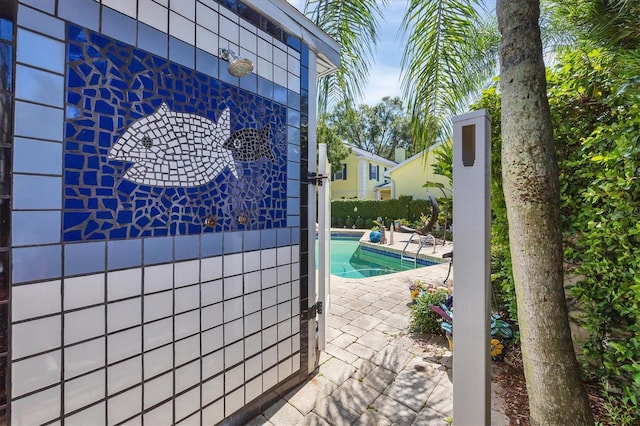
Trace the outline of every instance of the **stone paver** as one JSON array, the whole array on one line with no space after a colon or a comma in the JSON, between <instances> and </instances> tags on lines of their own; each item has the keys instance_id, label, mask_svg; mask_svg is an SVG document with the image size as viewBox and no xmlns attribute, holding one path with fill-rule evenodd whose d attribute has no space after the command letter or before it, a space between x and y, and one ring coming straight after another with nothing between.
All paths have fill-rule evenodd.
<instances>
[{"instance_id":1,"label":"stone paver","mask_svg":"<svg viewBox=\"0 0 640 426\"><path fill-rule=\"evenodd\" d=\"M424 339L409 333L410 309L409 282L416 279L441 286L449 266L444 264L385 276L357 280L332 277L331 291L332 300L326 333L327 344L320 356L315 374L302 384L289 392L280 400L251 421L247 425L286 426L290 425L321 426L357 425L362 426L417 426L446 425L453 411L452 356L446 340L441 336ZM505 426L510 423L504 412L504 401L497 395L495 387L492 391L492 425ZM449 245L437 249L443 253L452 250ZM406 241L406 236L399 235L396 241Z\"/></svg>"}]
</instances>

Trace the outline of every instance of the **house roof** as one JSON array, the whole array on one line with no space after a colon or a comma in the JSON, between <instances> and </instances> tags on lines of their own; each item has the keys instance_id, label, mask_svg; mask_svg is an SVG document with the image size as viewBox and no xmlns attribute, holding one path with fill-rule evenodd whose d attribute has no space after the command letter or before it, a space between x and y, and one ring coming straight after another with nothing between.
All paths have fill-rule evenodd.
<instances>
[{"instance_id":1,"label":"house roof","mask_svg":"<svg viewBox=\"0 0 640 426\"><path fill-rule=\"evenodd\" d=\"M392 166L392 167L397 165L397 163L377 155L369 152L362 149L349 144L344 144L349 148L350 148L353 154L358 158L362 158L370 161L374 161L388 166Z\"/></svg>"},{"instance_id":2,"label":"house roof","mask_svg":"<svg viewBox=\"0 0 640 426\"><path fill-rule=\"evenodd\" d=\"M335 71L339 65L340 61L340 46L337 42L324 32L312 21L285 0L273 0L269 1L259 0L245 0L251 7L266 16L270 18L289 33L301 39L303 43L307 44L311 50L315 52L317 56L317 76L318 78L331 73Z\"/></svg>"},{"instance_id":3,"label":"house roof","mask_svg":"<svg viewBox=\"0 0 640 426\"><path fill-rule=\"evenodd\" d=\"M427 153L438 147L441 144L435 144L424 150L419 152L411 157L389 169L386 173L388 174L400 168L409 163L418 159L420 159Z\"/></svg>"}]
</instances>

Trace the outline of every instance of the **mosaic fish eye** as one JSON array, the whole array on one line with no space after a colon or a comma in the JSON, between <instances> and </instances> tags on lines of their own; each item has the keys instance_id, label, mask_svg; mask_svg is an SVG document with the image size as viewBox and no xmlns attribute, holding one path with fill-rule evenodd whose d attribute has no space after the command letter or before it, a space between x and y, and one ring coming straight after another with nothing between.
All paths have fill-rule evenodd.
<instances>
[{"instance_id":1,"label":"mosaic fish eye","mask_svg":"<svg viewBox=\"0 0 640 426\"><path fill-rule=\"evenodd\" d=\"M144 147L148 149L152 147L153 143L151 137L147 135L146 135L142 138L141 143Z\"/></svg>"}]
</instances>

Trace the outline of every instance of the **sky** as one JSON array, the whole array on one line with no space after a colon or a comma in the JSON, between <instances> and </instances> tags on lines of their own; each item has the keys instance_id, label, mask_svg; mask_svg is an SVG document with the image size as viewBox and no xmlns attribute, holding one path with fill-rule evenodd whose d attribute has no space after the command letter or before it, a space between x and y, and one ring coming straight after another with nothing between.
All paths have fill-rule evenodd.
<instances>
[{"instance_id":1,"label":"sky","mask_svg":"<svg viewBox=\"0 0 640 426\"><path fill-rule=\"evenodd\" d=\"M405 37L400 31L401 24L406 8L407 0L388 0L388 5L383 8L384 21L380 22L380 37L377 47L374 52L370 67L368 83L364 91L364 97L361 103L372 105L379 103L383 97L388 96L393 97L397 96L402 97L400 70ZM288 0L292 5L302 11L304 7L304 0ZM493 8L496 0L485 0L485 3Z\"/></svg>"}]
</instances>

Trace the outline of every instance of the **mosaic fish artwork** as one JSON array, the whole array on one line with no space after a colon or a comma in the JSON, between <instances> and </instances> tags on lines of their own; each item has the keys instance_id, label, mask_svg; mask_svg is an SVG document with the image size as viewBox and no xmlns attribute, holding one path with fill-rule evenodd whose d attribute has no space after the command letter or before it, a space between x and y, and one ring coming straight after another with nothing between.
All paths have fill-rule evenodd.
<instances>
[{"instance_id":1,"label":"mosaic fish artwork","mask_svg":"<svg viewBox=\"0 0 640 426\"><path fill-rule=\"evenodd\" d=\"M196 187L210 182L227 168L237 179L238 175L232 151L225 146L225 142L230 136L230 111L226 108L221 114L216 123L199 115L172 111L163 102L156 112L140 119L131 124L113 146L109 153L109 159L135 163L126 172L123 178L135 183L161 187Z\"/></svg>"},{"instance_id":2,"label":"mosaic fish artwork","mask_svg":"<svg viewBox=\"0 0 640 426\"><path fill-rule=\"evenodd\" d=\"M261 158L266 157L271 163L276 164L276 159L270 145L270 127L268 124L261 130L249 128L240 130L233 133L224 143L224 147L232 151L235 160L241 162L250 162L259 160Z\"/></svg>"}]
</instances>

